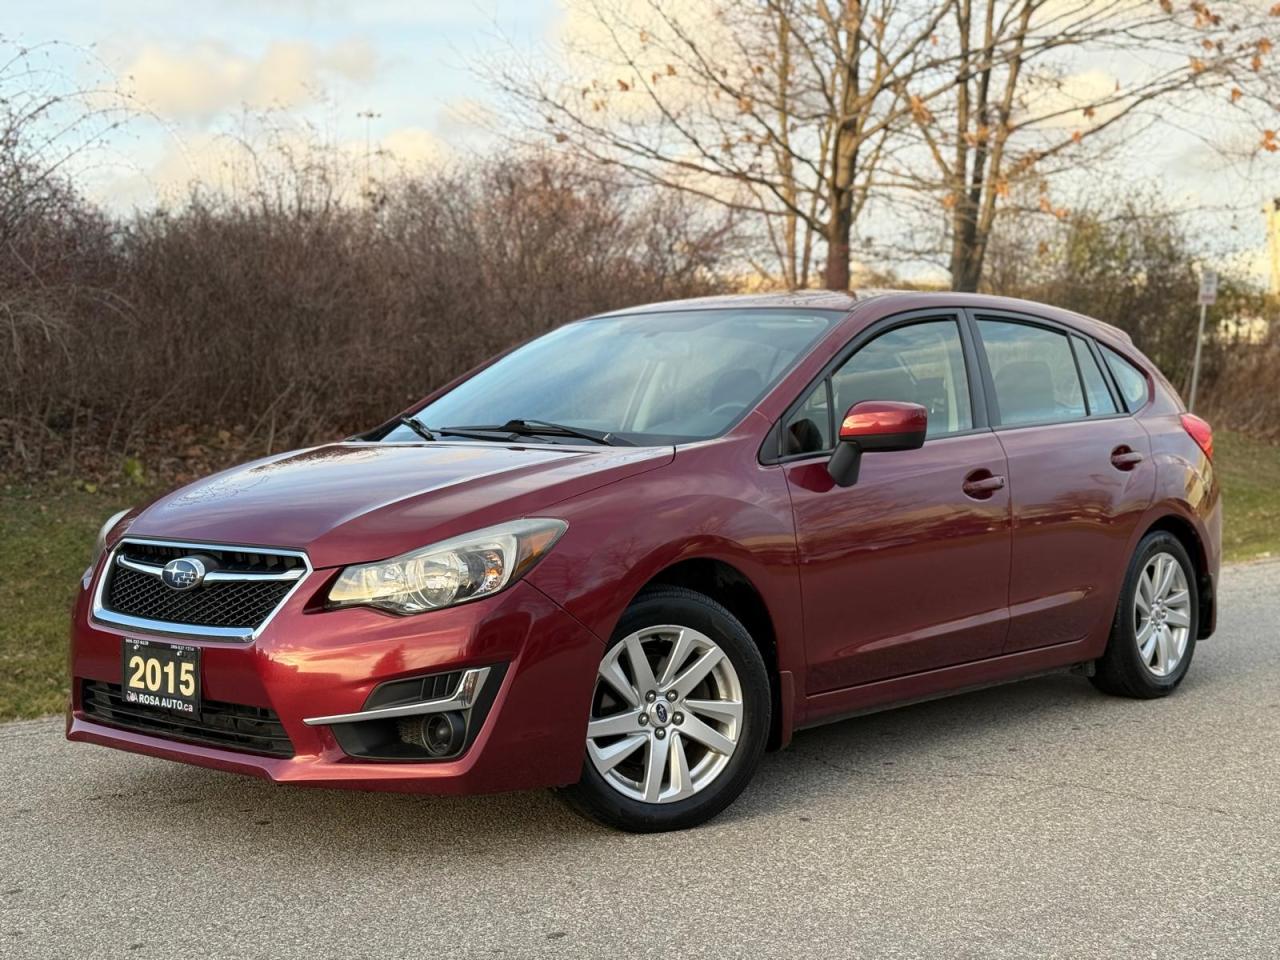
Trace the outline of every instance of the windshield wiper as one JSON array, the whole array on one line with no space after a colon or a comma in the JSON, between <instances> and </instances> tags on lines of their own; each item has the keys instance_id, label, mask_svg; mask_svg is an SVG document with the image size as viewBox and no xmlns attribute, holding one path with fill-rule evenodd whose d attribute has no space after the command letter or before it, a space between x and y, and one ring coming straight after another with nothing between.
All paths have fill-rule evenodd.
<instances>
[{"instance_id":1,"label":"windshield wiper","mask_svg":"<svg viewBox=\"0 0 1280 960\"><path fill-rule=\"evenodd\" d=\"M537 435L557 435L582 439L605 445L633 446L634 444L607 431L599 431L535 419L513 419L504 424L504 428L518 434Z\"/></svg>"},{"instance_id":2,"label":"windshield wiper","mask_svg":"<svg viewBox=\"0 0 1280 960\"><path fill-rule=\"evenodd\" d=\"M434 441L438 438L435 433L415 418L416 417L402 415L397 418L398 422L403 425L407 426L415 432L421 438L428 441Z\"/></svg>"},{"instance_id":3,"label":"windshield wiper","mask_svg":"<svg viewBox=\"0 0 1280 960\"><path fill-rule=\"evenodd\" d=\"M441 428L429 427L415 417L409 416L398 416L397 422L408 427L424 440L436 441L445 435L466 437L472 439L501 442L508 442L515 436L514 432L505 428L474 427Z\"/></svg>"},{"instance_id":4,"label":"windshield wiper","mask_svg":"<svg viewBox=\"0 0 1280 960\"><path fill-rule=\"evenodd\" d=\"M437 437L456 436L472 439L493 442L511 442L516 439L516 434L512 431L500 426L482 426L436 427L430 428Z\"/></svg>"},{"instance_id":5,"label":"windshield wiper","mask_svg":"<svg viewBox=\"0 0 1280 960\"><path fill-rule=\"evenodd\" d=\"M438 428L434 431L439 434L474 436L480 439L497 439L483 434L504 434L508 436L559 436L586 440L598 444L616 446L633 446L634 444L610 432L605 432L534 419L512 419L501 425L475 425Z\"/></svg>"}]
</instances>

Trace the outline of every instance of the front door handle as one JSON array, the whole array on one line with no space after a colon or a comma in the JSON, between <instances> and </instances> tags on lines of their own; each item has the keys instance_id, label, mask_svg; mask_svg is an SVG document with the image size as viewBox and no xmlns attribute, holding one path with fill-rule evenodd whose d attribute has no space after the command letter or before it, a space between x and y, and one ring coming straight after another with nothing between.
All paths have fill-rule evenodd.
<instances>
[{"instance_id":1,"label":"front door handle","mask_svg":"<svg viewBox=\"0 0 1280 960\"><path fill-rule=\"evenodd\" d=\"M1005 486L1005 477L1000 475L991 475L989 471L979 470L968 476L962 486L963 492L971 498L980 500L989 498Z\"/></svg>"},{"instance_id":2,"label":"front door handle","mask_svg":"<svg viewBox=\"0 0 1280 960\"><path fill-rule=\"evenodd\" d=\"M1120 470L1125 471L1131 470L1144 460L1143 454L1125 446L1121 446L1112 451L1110 460L1113 466Z\"/></svg>"}]
</instances>

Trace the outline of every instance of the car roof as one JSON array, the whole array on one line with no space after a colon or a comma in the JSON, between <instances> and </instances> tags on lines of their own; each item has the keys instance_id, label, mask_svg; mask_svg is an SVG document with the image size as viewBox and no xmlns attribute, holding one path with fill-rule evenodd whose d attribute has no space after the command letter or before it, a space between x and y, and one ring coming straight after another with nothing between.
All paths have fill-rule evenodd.
<instances>
[{"instance_id":1,"label":"car roof","mask_svg":"<svg viewBox=\"0 0 1280 960\"><path fill-rule=\"evenodd\" d=\"M851 312L861 304L876 300L878 312L888 313L897 310L964 307L1025 313L1065 323L1090 334L1100 334L1127 344L1132 342L1128 333L1110 324L1078 313L1035 301L985 294L868 288L855 291L804 290L711 296L658 302L618 309L594 316L607 317L690 310L795 308Z\"/></svg>"},{"instance_id":2,"label":"car roof","mask_svg":"<svg viewBox=\"0 0 1280 960\"><path fill-rule=\"evenodd\" d=\"M753 308L798 308L834 310L849 312L863 297L860 293L822 290L800 290L779 292L721 295L658 302L619 309L596 315L600 317L704 309Z\"/></svg>"}]
</instances>

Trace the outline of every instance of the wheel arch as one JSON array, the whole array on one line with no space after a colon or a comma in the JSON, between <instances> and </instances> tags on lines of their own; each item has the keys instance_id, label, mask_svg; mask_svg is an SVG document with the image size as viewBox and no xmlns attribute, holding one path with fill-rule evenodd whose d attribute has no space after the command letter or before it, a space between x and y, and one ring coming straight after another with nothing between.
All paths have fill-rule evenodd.
<instances>
[{"instance_id":1,"label":"wheel arch","mask_svg":"<svg viewBox=\"0 0 1280 960\"><path fill-rule=\"evenodd\" d=\"M636 598L658 586L679 586L703 594L726 608L740 621L759 648L769 676L772 704L772 716L767 750L779 749L789 742L793 726L792 715L794 695L791 689L791 675L779 669L778 640L774 619L761 592L746 574L732 564L721 559L709 557L683 558L658 571L637 591Z\"/></svg>"},{"instance_id":2,"label":"wheel arch","mask_svg":"<svg viewBox=\"0 0 1280 960\"><path fill-rule=\"evenodd\" d=\"M1216 621L1216 602L1213 579L1209 569L1207 553L1199 532L1193 523L1176 513L1166 513L1153 520L1143 532L1140 540L1154 532L1165 532L1175 537L1185 548L1195 568L1199 606L1196 639L1204 639L1212 635Z\"/></svg>"}]
</instances>

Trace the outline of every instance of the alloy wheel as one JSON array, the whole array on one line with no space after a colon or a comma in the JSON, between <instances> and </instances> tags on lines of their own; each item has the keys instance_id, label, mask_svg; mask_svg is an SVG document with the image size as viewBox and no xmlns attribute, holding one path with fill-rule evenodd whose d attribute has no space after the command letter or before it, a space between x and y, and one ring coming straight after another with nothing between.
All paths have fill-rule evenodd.
<instances>
[{"instance_id":1,"label":"alloy wheel","mask_svg":"<svg viewBox=\"0 0 1280 960\"><path fill-rule=\"evenodd\" d=\"M1158 552L1148 559L1138 579L1133 612L1136 643L1140 660L1151 674L1158 678L1168 677L1176 670L1186 654L1191 628L1191 597L1185 572L1176 558L1167 552Z\"/></svg>"},{"instance_id":2,"label":"alloy wheel","mask_svg":"<svg viewBox=\"0 0 1280 960\"><path fill-rule=\"evenodd\" d=\"M721 775L736 750L743 723L743 696L738 674L726 653L707 635L686 626L664 625L649 627L628 635L606 653L598 672L587 736L587 751L594 768L611 788L630 799L651 803L669 803L686 799L707 787Z\"/></svg>"}]
</instances>

